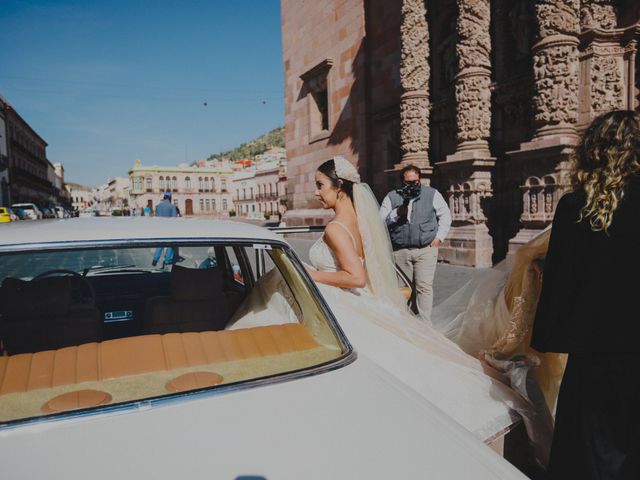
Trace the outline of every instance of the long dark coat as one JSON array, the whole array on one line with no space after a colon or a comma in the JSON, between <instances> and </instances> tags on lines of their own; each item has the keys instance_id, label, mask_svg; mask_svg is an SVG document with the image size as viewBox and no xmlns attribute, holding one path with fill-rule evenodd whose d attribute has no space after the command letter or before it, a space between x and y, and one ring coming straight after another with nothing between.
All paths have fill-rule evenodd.
<instances>
[{"instance_id":1,"label":"long dark coat","mask_svg":"<svg viewBox=\"0 0 640 480\"><path fill-rule=\"evenodd\" d=\"M542 290L535 321L531 345L539 351L568 352L569 356L559 395L549 470L549 479L614 480L640 479L640 177L634 177L625 189L625 196L617 209L609 233L593 232L586 221L578 222L579 211L585 202L585 194L579 191L563 196L557 207L544 269Z\"/></svg>"}]
</instances>

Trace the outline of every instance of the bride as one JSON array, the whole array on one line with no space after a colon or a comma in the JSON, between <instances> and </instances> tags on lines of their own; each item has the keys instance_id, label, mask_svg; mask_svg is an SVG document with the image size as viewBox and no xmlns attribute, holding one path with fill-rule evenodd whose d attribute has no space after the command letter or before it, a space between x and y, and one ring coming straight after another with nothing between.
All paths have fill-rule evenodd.
<instances>
[{"instance_id":1,"label":"bride","mask_svg":"<svg viewBox=\"0 0 640 480\"><path fill-rule=\"evenodd\" d=\"M335 210L335 218L327 224L323 235L311 248L309 255L312 265L306 267L359 354L378 364L404 383L429 400L483 440L495 435L513 423L515 410L523 416L530 436L538 447L537 457L545 464L551 425L537 416L533 406L508 386L508 379L482 361L470 355L431 326L417 319L408 309L398 287L390 242L386 228L379 219L377 202L368 186L361 182L356 170L350 162L339 156L320 165L315 174L316 194L325 209Z\"/></svg>"}]
</instances>

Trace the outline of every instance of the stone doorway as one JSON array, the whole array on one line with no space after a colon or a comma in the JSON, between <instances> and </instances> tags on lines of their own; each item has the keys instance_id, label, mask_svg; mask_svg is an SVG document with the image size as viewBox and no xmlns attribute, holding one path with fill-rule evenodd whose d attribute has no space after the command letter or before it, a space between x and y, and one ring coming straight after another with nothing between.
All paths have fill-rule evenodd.
<instances>
[{"instance_id":1,"label":"stone doorway","mask_svg":"<svg viewBox=\"0 0 640 480\"><path fill-rule=\"evenodd\" d=\"M193 215L193 203L192 199L186 199L185 202L185 215Z\"/></svg>"}]
</instances>

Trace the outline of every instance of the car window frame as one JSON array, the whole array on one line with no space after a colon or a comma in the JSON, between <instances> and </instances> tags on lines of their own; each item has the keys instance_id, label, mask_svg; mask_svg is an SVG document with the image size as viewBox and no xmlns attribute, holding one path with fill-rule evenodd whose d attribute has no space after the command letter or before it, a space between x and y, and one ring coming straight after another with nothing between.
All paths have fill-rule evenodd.
<instances>
[{"instance_id":1,"label":"car window frame","mask_svg":"<svg viewBox=\"0 0 640 480\"><path fill-rule=\"evenodd\" d=\"M295 269L313 293L318 304L343 349L342 353L334 359L308 367L246 380L196 389L112 404L0 422L0 432L43 423L72 421L79 418L87 418L162 407L195 399L208 398L236 391L241 391L298 380L304 378L324 374L348 366L357 359L357 354L317 286L308 273L293 248L285 241L277 239L250 239L239 237L209 237L187 238L170 237L164 238L122 239L104 240L82 240L12 244L0 245L0 255L9 254L23 254L35 250L52 252L85 249L128 248L148 248L157 247L160 242L164 247L188 246L202 246L216 244L234 244L234 246L255 248L255 245L267 245L283 249L289 257ZM246 250L241 254L251 274L251 265L246 258ZM229 260L225 252L226 262ZM253 279L252 273L248 278Z\"/></svg>"}]
</instances>

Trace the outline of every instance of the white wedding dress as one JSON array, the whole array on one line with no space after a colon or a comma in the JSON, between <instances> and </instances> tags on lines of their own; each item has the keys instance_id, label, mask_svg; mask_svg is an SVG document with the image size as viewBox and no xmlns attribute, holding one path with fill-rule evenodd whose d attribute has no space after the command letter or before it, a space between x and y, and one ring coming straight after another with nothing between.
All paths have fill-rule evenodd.
<instances>
[{"instance_id":1,"label":"white wedding dress","mask_svg":"<svg viewBox=\"0 0 640 480\"><path fill-rule=\"evenodd\" d=\"M534 416L532 406L504 383L505 379L475 358L467 354L454 343L409 312L373 295L367 288L346 290L321 284L317 285L359 356L365 356L417 392L481 439L487 441L512 424L517 417L516 411L526 417ZM311 248L309 255L313 267L320 271L334 272L339 270L338 260L321 236ZM334 221L347 231L356 245L353 235L344 224Z\"/></svg>"}]
</instances>

